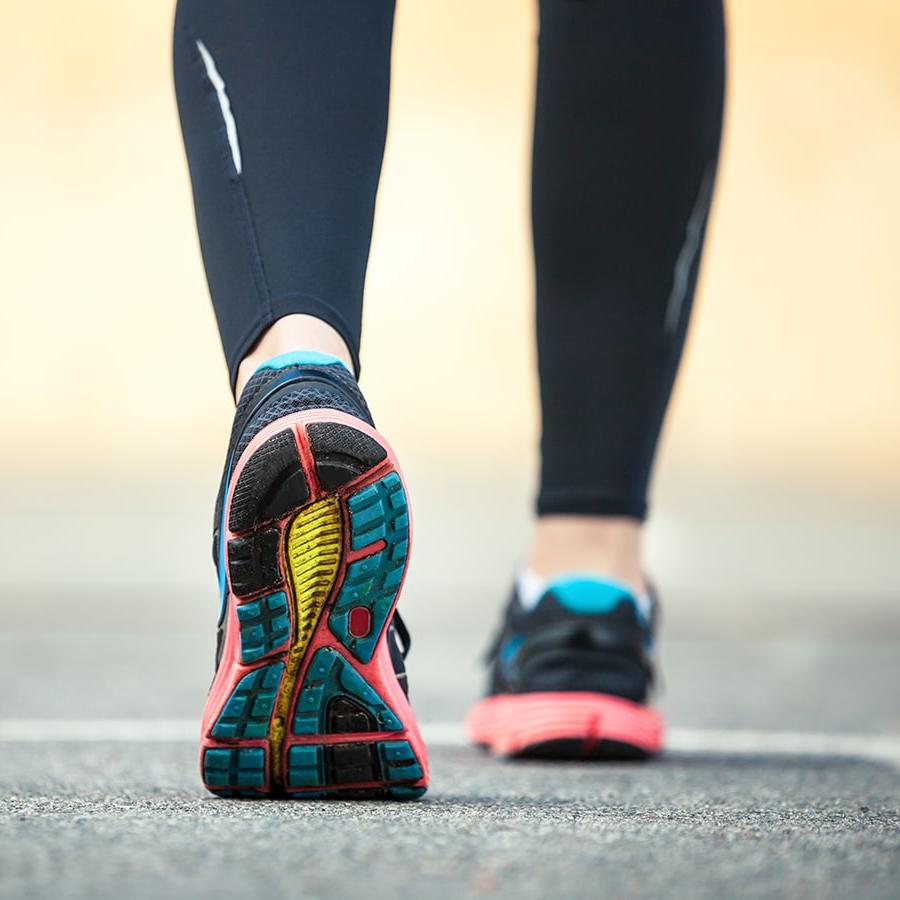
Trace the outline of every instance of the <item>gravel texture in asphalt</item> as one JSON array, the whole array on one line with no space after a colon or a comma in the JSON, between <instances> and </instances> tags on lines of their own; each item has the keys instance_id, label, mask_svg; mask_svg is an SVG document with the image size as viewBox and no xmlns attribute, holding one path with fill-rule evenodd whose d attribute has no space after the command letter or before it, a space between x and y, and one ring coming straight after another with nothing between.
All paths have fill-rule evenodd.
<instances>
[{"instance_id":1,"label":"gravel texture in asphalt","mask_svg":"<svg viewBox=\"0 0 900 900\"><path fill-rule=\"evenodd\" d=\"M433 788L417 803L353 802L229 801L206 796L197 782L195 747L188 743L81 743L43 745L6 743L0 757L0 894L5 897L233 897L256 896L317 898L606 897L897 897L900 880L900 776L891 765L852 759L674 753L649 765L495 762L474 749L442 747L432 749Z\"/></svg>"}]
</instances>

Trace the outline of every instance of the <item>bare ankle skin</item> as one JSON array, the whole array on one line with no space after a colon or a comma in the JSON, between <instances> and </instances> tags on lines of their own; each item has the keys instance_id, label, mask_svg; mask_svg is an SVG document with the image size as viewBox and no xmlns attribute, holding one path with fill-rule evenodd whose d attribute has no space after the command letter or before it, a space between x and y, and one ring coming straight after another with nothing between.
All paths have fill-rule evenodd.
<instances>
[{"instance_id":1,"label":"bare ankle skin","mask_svg":"<svg viewBox=\"0 0 900 900\"><path fill-rule=\"evenodd\" d=\"M304 314L296 314L283 317L272 324L260 337L249 352L240 363L236 384L236 396L239 397L245 385L259 365L269 359L282 353L298 350L313 350L330 354L339 358L353 371L352 355L342 337L334 328L318 318Z\"/></svg>"},{"instance_id":2,"label":"bare ankle skin","mask_svg":"<svg viewBox=\"0 0 900 900\"><path fill-rule=\"evenodd\" d=\"M550 578L569 572L592 574L620 581L640 594L646 593L648 588L643 575L642 552L642 539L643 523L633 518L617 517L552 515L540 517L535 525L531 549L527 564L539 576Z\"/></svg>"}]
</instances>

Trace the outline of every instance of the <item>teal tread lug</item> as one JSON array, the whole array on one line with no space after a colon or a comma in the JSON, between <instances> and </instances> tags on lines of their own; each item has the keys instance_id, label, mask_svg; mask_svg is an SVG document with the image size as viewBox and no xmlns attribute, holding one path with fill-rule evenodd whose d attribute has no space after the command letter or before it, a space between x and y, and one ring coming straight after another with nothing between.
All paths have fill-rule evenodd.
<instances>
[{"instance_id":1,"label":"teal tread lug","mask_svg":"<svg viewBox=\"0 0 900 900\"><path fill-rule=\"evenodd\" d=\"M388 788L387 792L390 798L399 801L408 801L415 800L423 796L427 792L427 787L401 786L396 786Z\"/></svg>"},{"instance_id":2,"label":"teal tread lug","mask_svg":"<svg viewBox=\"0 0 900 900\"><path fill-rule=\"evenodd\" d=\"M336 784L379 783L379 787L368 788L375 793L380 792L396 799L414 799L425 793L426 787L407 784L422 779L423 772L408 740L333 745L313 744L299 744L290 747L287 754L287 791L322 787L330 797L329 788ZM341 763L349 759L351 768L340 772ZM319 796L305 791L300 796Z\"/></svg>"},{"instance_id":3,"label":"teal tread lug","mask_svg":"<svg viewBox=\"0 0 900 900\"><path fill-rule=\"evenodd\" d=\"M401 534L404 541L407 537L409 521L407 500L399 475L395 472L391 472L381 479L361 489L351 496L348 501L351 524L351 549L358 550L378 540L384 540L390 543L396 542L396 536Z\"/></svg>"},{"instance_id":4,"label":"teal tread lug","mask_svg":"<svg viewBox=\"0 0 900 900\"><path fill-rule=\"evenodd\" d=\"M357 560L349 565L341 588L329 617L329 626L332 632L359 661L366 663L371 660L402 581L409 547L409 517L406 497L398 473L392 472L380 480L359 490L349 498L351 541L352 549L360 549L383 539L385 546L373 555ZM350 630L350 611L358 607L366 608L370 617L369 632L364 635L353 635Z\"/></svg>"},{"instance_id":5,"label":"teal tread lug","mask_svg":"<svg viewBox=\"0 0 900 900\"><path fill-rule=\"evenodd\" d=\"M291 626L287 595L284 591L279 591L259 599L238 605L236 610L239 623L241 647L241 661L246 664L254 662L260 658L286 646L291 636Z\"/></svg>"},{"instance_id":6,"label":"teal tread lug","mask_svg":"<svg viewBox=\"0 0 900 900\"><path fill-rule=\"evenodd\" d=\"M212 737L220 739L259 739L267 737L272 709L274 705L285 664L280 662L252 671L240 680L223 707L210 733Z\"/></svg>"},{"instance_id":7,"label":"teal tread lug","mask_svg":"<svg viewBox=\"0 0 900 900\"><path fill-rule=\"evenodd\" d=\"M204 753L203 766L204 781L208 787L219 787L239 790L250 788L262 788L265 783L265 752L263 748L207 748Z\"/></svg>"},{"instance_id":8,"label":"teal tread lug","mask_svg":"<svg viewBox=\"0 0 900 900\"><path fill-rule=\"evenodd\" d=\"M322 785L324 781L324 749L322 745L297 745L289 749L288 758L287 787L309 787Z\"/></svg>"},{"instance_id":9,"label":"teal tread lug","mask_svg":"<svg viewBox=\"0 0 900 900\"><path fill-rule=\"evenodd\" d=\"M337 650L325 647L317 651L307 670L296 705L292 728L293 734L308 735L328 733L327 715L329 703L336 698L348 698L356 702L374 719L375 727L371 731L401 731L403 726L399 719L379 695Z\"/></svg>"},{"instance_id":10,"label":"teal tread lug","mask_svg":"<svg viewBox=\"0 0 900 900\"><path fill-rule=\"evenodd\" d=\"M392 741L388 742L380 742L378 746L382 764L382 769L385 780L390 781L401 781L418 780L423 777L423 772L408 741Z\"/></svg>"}]
</instances>

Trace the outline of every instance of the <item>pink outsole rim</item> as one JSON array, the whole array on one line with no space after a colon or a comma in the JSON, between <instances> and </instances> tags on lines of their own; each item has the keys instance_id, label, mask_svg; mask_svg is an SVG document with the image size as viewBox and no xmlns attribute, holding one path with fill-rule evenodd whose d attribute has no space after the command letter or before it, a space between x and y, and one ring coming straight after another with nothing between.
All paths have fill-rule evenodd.
<instances>
[{"instance_id":1,"label":"pink outsole rim","mask_svg":"<svg viewBox=\"0 0 900 900\"><path fill-rule=\"evenodd\" d=\"M381 434L362 420L336 410L316 409L284 416L262 429L246 447L232 472L226 498L225 546L233 534L228 527L232 495L245 465L259 447L276 434L288 429L293 430L304 470L311 489L308 504L330 494L339 494L343 502L348 495L392 471L397 473L407 497L409 492L401 467L390 445ZM222 657L206 701L201 727L200 756L201 773L204 750L211 748L241 748L260 747L265 750L266 784L256 790L261 797L272 796L268 738L229 741L210 737L210 733L225 703L243 676L280 657L280 653L269 654L246 666L240 662L239 633L236 611L237 601L231 591L230 574L226 566L227 589L226 628ZM319 485L305 427L318 422L343 424L365 433L385 449L387 458L335 491L324 491ZM399 732L379 732L373 740L409 740L424 776L416 782L404 783L403 787L427 787L429 777L426 748L407 698L395 675L386 638L387 626L400 598L407 577L410 555L408 551L403 574L392 606L370 662L363 664L354 658L352 665L389 705L405 728ZM333 647L349 659L348 651L328 628L328 614L341 588L348 565L356 559L371 553L371 549L356 551L350 550L346 502L342 503L345 543L340 566L328 601L306 650L297 681L298 688L316 651L322 647ZM329 744L348 740L348 735L287 735L282 745L283 770L290 747L308 743ZM328 785L305 788L285 788L285 796L300 797L305 793L340 792L384 786L380 783ZM408 505L408 541L411 549L413 533L412 509ZM289 715L290 721L297 699L295 693ZM207 784L210 789L220 790L226 787Z\"/></svg>"},{"instance_id":2,"label":"pink outsole rim","mask_svg":"<svg viewBox=\"0 0 900 900\"><path fill-rule=\"evenodd\" d=\"M588 749L604 739L635 747L649 754L656 754L663 749L664 728L661 716L655 709L609 695L585 692L535 692L531 693L498 695L483 699L474 706L466 720L466 729L471 742L484 745L496 755L514 755L536 745L557 740L582 740Z\"/></svg>"}]
</instances>

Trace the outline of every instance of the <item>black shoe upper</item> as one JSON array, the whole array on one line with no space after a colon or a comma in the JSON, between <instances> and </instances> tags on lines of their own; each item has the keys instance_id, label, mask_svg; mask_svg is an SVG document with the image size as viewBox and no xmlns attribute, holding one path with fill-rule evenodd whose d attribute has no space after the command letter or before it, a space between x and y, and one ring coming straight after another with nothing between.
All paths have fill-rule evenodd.
<instances>
[{"instance_id":1,"label":"black shoe upper","mask_svg":"<svg viewBox=\"0 0 900 900\"><path fill-rule=\"evenodd\" d=\"M533 609L524 609L515 588L505 611L503 625L489 653L489 694L578 691L607 694L642 703L647 700L654 682L653 647L656 601L642 605L628 589L618 585L581 577L557 579L550 583Z\"/></svg>"}]
</instances>

